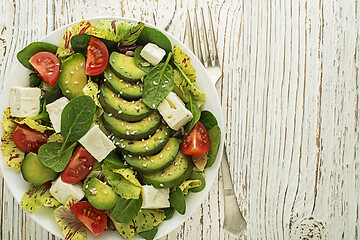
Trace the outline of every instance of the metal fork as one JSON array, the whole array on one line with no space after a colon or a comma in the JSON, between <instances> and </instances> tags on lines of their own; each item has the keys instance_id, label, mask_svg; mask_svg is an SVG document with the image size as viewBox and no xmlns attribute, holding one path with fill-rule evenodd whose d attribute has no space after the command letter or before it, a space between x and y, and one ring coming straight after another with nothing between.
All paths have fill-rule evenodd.
<instances>
[{"instance_id":1,"label":"metal fork","mask_svg":"<svg viewBox=\"0 0 360 240\"><path fill-rule=\"evenodd\" d=\"M197 56L205 67L215 85L222 75L222 69L221 71L216 44L215 36L210 8L208 5L210 37L214 59L211 58L208 34L206 29L203 8L201 8L201 18L203 42L203 47L200 38L200 31L196 11L195 9L194 25L194 31L196 38L193 37L189 10L187 10L187 26L186 30L189 35L189 47ZM238 238L242 232L246 229L246 222L241 213L236 199L233 187L225 145L224 148L221 165L223 179L224 195L224 221L223 228L230 234ZM194 46L196 43L196 53ZM202 50L206 53L204 55Z\"/></svg>"}]
</instances>

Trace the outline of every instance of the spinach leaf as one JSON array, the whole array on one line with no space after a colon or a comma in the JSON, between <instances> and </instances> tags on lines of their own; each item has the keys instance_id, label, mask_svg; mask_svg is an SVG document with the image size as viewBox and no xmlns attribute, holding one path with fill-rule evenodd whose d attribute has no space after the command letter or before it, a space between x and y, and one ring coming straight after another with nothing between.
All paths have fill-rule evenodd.
<instances>
[{"instance_id":1,"label":"spinach leaf","mask_svg":"<svg viewBox=\"0 0 360 240\"><path fill-rule=\"evenodd\" d=\"M145 45L148 43L153 43L157 45L168 53L172 52L172 46L170 41L163 33L156 29L149 27L145 26L140 35L138 39L138 43Z\"/></svg>"},{"instance_id":2,"label":"spinach leaf","mask_svg":"<svg viewBox=\"0 0 360 240\"><path fill-rule=\"evenodd\" d=\"M179 187L177 187L175 191L170 194L169 200L171 207L172 207L178 212L183 215L185 214L186 210L186 203L185 198L183 193Z\"/></svg>"},{"instance_id":3,"label":"spinach leaf","mask_svg":"<svg viewBox=\"0 0 360 240\"><path fill-rule=\"evenodd\" d=\"M45 42L35 42L31 43L23 49L17 54L17 58L20 63L26 68L30 69L31 70L35 70L29 62L30 58L35 54L39 52L44 52L42 51L49 52L55 54L58 48L58 47L52 44Z\"/></svg>"},{"instance_id":4,"label":"spinach leaf","mask_svg":"<svg viewBox=\"0 0 360 240\"><path fill-rule=\"evenodd\" d=\"M145 26L145 24L141 22L139 22L136 26L131 29L130 30L130 31L126 33L122 39L120 40L119 45L120 46L130 46L136 43L136 42L138 38Z\"/></svg>"},{"instance_id":5,"label":"spinach leaf","mask_svg":"<svg viewBox=\"0 0 360 240\"><path fill-rule=\"evenodd\" d=\"M142 205L142 200L141 196L137 199L125 199L120 197L118 198L115 206L112 211L112 216L116 222L123 223L129 222L131 220L138 214Z\"/></svg>"},{"instance_id":6,"label":"spinach leaf","mask_svg":"<svg viewBox=\"0 0 360 240\"><path fill-rule=\"evenodd\" d=\"M66 167L71 159L72 153L77 144L77 142L74 143L68 147L65 151L61 151L63 144L61 143L54 142L50 142L45 144L40 147L38 153L39 159L43 165L44 164L47 167L55 171L56 172L62 172Z\"/></svg>"},{"instance_id":7,"label":"spinach leaf","mask_svg":"<svg viewBox=\"0 0 360 240\"><path fill-rule=\"evenodd\" d=\"M171 57L171 53L170 52L165 63L160 63L153 68L147 75L144 80L143 95L143 101L149 108L156 109L162 100L170 93L173 88L174 82L174 76L172 67L168 64Z\"/></svg>"},{"instance_id":8,"label":"spinach leaf","mask_svg":"<svg viewBox=\"0 0 360 240\"><path fill-rule=\"evenodd\" d=\"M60 86L57 83L52 87L42 96L42 100L46 101L47 104L51 103L63 96Z\"/></svg>"},{"instance_id":9,"label":"spinach leaf","mask_svg":"<svg viewBox=\"0 0 360 240\"><path fill-rule=\"evenodd\" d=\"M153 229L139 233L139 236L145 239L146 240L150 240L154 239L154 238L158 231L158 227L157 226L153 228Z\"/></svg>"},{"instance_id":10,"label":"spinach leaf","mask_svg":"<svg viewBox=\"0 0 360 240\"><path fill-rule=\"evenodd\" d=\"M199 121L203 124L208 131L215 126L218 125L217 119L216 118L210 111L206 110L205 110L201 112L201 116Z\"/></svg>"},{"instance_id":11,"label":"spinach leaf","mask_svg":"<svg viewBox=\"0 0 360 240\"><path fill-rule=\"evenodd\" d=\"M91 37L93 37L93 36L85 34L78 34L73 36L72 36L70 42L71 40L71 46L76 53L80 53L86 56L87 52L87 48L89 44ZM109 53L113 52L118 50L115 42L109 40L98 38L99 39L104 43L107 48Z\"/></svg>"},{"instance_id":12,"label":"spinach leaf","mask_svg":"<svg viewBox=\"0 0 360 240\"><path fill-rule=\"evenodd\" d=\"M173 216L175 212L175 209L172 207L168 207L170 208L165 209L165 216L166 216L165 220L170 220Z\"/></svg>"},{"instance_id":13,"label":"spinach leaf","mask_svg":"<svg viewBox=\"0 0 360 240\"><path fill-rule=\"evenodd\" d=\"M29 76L29 86L32 87L37 87L41 84L42 80L36 73L30 73Z\"/></svg>"},{"instance_id":14,"label":"spinach leaf","mask_svg":"<svg viewBox=\"0 0 360 240\"><path fill-rule=\"evenodd\" d=\"M215 161L218 150L220 144L221 136L221 131L219 126L217 125L216 125L208 131L210 139L210 148L208 152L208 160L206 165L206 169L208 167L211 167Z\"/></svg>"},{"instance_id":15,"label":"spinach leaf","mask_svg":"<svg viewBox=\"0 0 360 240\"><path fill-rule=\"evenodd\" d=\"M193 116L193 117L190 122L186 124L185 129L185 133L186 135L191 131L195 124L199 121L201 114L201 112L194 99L192 95L190 95L190 101L185 105L187 109L189 109L191 112Z\"/></svg>"},{"instance_id":16,"label":"spinach leaf","mask_svg":"<svg viewBox=\"0 0 360 240\"><path fill-rule=\"evenodd\" d=\"M82 95L70 101L65 107L62 112L61 117L61 134L66 142L71 141L76 141L86 134L86 133L90 128L93 122L94 116L95 116L96 106L93 99L89 96L85 95Z\"/></svg>"},{"instance_id":17,"label":"spinach leaf","mask_svg":"<svg viewBox=\"0 0 360 240\"><path fill-rule=\"evenodd\" d=\"M190 188L189 191L194 192L198 192L202 191L205 187L206 186L206 182L204 177L203 174L197 171L193 171L190 176L189 179L190 180L199 180L201 181L201 185L199 186L194 188Z\"/></svg>"},{"instance_id":18,"label":"spinach leaf","mask_svg":"<svg viewBox=\"0 0 360 240\"><path fill-rule=\"evenodd\" d=\"M141 47L137 47L134 52L134 59L137 66L142 70L147 73L150 72L153 67L145 59L141 57L140 53L143 48L143 46L139 46ZM146 63L150 65L149 66L145 66L142 64L146 64Z\"/></svg>"},{"instance_id":19,"label":"spinach leaf","mask_svg":"<svg viewBox=\"0 0 360 240\"><path fill-rule=\"evenodd\" d=\"M104 164L108 164L106 165L111 169L125 168L127 167L123 162L123 158L118 155L115 151L113 151L109 153L104 160Z\"/></svg>"}]
</instances>

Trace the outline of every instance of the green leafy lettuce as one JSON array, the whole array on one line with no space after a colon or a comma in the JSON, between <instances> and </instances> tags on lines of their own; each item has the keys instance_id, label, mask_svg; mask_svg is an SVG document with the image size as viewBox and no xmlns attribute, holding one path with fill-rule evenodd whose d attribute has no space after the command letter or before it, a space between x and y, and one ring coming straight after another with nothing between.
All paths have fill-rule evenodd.
<instances>
[{"instance_id":1,"label":"green leafy lettuce","mask_svg":"<svg viewBox=\"0 0 360 240\"><path fill-rule=\"evenodd\" d=\"M21 164L24 159L25 155L15 144L13 140L13 133L17 125L14 118L10 116L10 108L6 108L4 112L3 118L1 123L4 130L5 130L5 134L1 138L1 149L4 160L9 167L11 167L17 171L20 171Z\"/></svg>"},{"instance_id":2,"label":"green leafy lettuce","mask_svg":"<svg viewBox=\"0 0 360 240\"><path fill-rule=\"evenodd\" d=\"M150 230L157 226L166 218L164 210L154 209L142 209L133 220L133 221L135 225L135 230L138 234L139 233L145 232Z\"/></svg>"},{"instance_id":3,"label":"green leafy lettuce","mask_svg":"<svg viewBox=\"0 0 360 240\"><path fill-rule=\"evenodd\" d=\"M34 186L30 187L26 193L24 194L20 203L24 210L30 212L30 213L34 211L42 206L49 207L57 207L61 205L50 193L49 191L50 187L50 185L43 185L39 186Z\"/></svg>"},{"instance_id":4,"label":"green leafy lettuce","mask_svg":"<svg viewBox=\"0 0 360 240\"><path fill-rule=\"evenodd\" d=\"M87 238L87 229L85 225L81 222L71 210L70 207L75 204L72 198L70 198L65 205L58 207L54 212L55 219L61 228L63 228L63 235L65 236L65 240L86 240Z\"/></svg>"}]
</instances>

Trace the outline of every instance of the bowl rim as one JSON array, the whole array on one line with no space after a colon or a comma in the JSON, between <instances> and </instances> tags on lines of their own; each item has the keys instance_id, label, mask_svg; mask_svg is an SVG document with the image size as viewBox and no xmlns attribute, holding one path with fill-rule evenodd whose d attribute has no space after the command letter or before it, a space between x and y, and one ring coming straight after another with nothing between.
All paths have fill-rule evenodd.
<instances>
[{"instance_id":1,"label":"bowl rim","mask_svg":"<svg viewBox=\"0 0 360 240\"><path fill-rule=\"evenodd\" d=\"M92 22L104 19L118 20L134 22L143 22L147 26L151 27L160 31L167 36L173 45L176 44L191 58L191 64L195 67L197 78L199 73L205 80L197 81L197 85L202 83L208 91L202 91L206 93L206 102L216 100L218 104L214 103L217 111L212 113L216 116L221 132L221 140L216 159L212 167L206 169L205 171L210 173L205 174L206 186L203 191L189 194L186 198L187 204L192 198L197 198L198 203L188 206L184 215L175 214L173 218L162 223L158 226L159 228L156 238L162 237L168 234L189 219L201 205L210 192L210 190L214 184L220 165L223 151L225 131L222 108L220 104L220 98L213 83L201 62L189 48L171 34L147 22L132 18L116 16L96 16L98 17L86 18L65 25L55 30L50 32L37 41L54 42L50 40L55 36L61 34L59 39L55 39L60 41L63 34L60 32L65 32L67 28L71 27L84 20ZM54 220L44 219L52 210L45 208L40 208L32 213L26 212L34 221L49 232L61 238L63 237L62 230ZM3 175L4 180L8 188L19 205L24 191L11 187L10 179L17 175L22 178L21 173L17 172L11 168L3 161L2 153L0 153L1 157L0 164L0 169ZM17 69L23 71L19 73L20 75L31 71L26 69L16 60L17 63L12 62L12 68L9 75L5 80L2 91L0 95L0 99L8 98L10 87L17 85L6 79L13 79L12 76L16 75ZM2 120L4 108L8 107L8 99L0 102L0 117ZM119 234L115 238L109 234L102 233L100 236L107 239L122 239ZM88 234L88 239L98 239L93 234ZM0 127L1 137L5 131ZM209 90L212 95L210 99L208 95ZM25 182L27 185L26 190L31 185ZM212 83L206 85L206 80ZM134 240L138 239L135 234Z\"/></svg>"}]
</instances>

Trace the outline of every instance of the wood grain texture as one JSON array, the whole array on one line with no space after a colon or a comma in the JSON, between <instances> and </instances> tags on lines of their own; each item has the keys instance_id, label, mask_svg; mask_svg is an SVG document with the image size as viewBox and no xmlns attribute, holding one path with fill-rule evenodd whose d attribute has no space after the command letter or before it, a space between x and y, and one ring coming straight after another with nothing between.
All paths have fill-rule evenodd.
<instances>
[{"instance_id":1,"label":"wood grain texture","mask_svg":"<svg viewBox=\"0 0 360 240\"><path fill-rule=\"evenodd\" d=\"M15 54L26 45L41 38L51 31L71 22L90 17L101 16L121 16L138 18L166 30L187 44L187 35L185 29L186 10L189 9L193 18L195 9L209 5L212 11L224 79L217 85L221 98L226 125L226 143L236 196L248 225L247 230L239 239L360 239L359 205L360 201L359 156L359 114L360 8L358 0L276 0L232 1L178 0L174 1L156 0L109 1L55 0L1 0L0 14L0 87L5 82L15 61ZM224 232L221 227L223 217L221 176L219 176L207 198L196 213L180 227L162 239L234 239ZM1 198L0 238L5 240L12 239L55 239L52 235L41 229L25 214L14 200L1 178L0 183Z\"/></svg>"}]
</instances>

